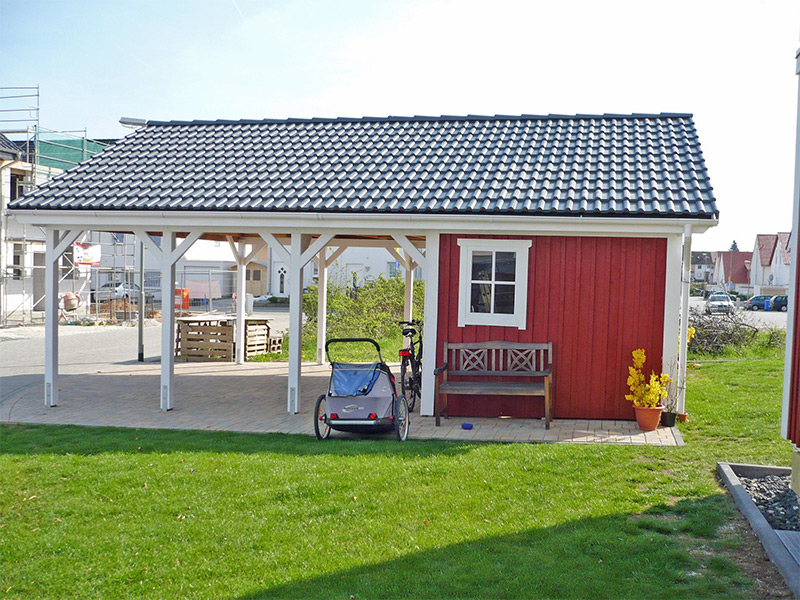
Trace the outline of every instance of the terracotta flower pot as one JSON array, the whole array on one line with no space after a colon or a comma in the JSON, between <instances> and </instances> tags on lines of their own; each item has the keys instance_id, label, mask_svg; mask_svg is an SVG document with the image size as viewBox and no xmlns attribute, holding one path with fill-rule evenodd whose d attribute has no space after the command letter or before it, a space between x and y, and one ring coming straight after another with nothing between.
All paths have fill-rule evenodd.
<instances>
[{"instance_id":1,"label":"terracotta flower pot","mask_svg":"<svg viewBox=\"0 0 800 600\"><path fill-rule=\"evenodd\" d=\"M634 406L637 423L640 429L644 431L653 431L658 427L663 410L663 406L649 407L644 407Z\"/></svg>"}]
</instances>

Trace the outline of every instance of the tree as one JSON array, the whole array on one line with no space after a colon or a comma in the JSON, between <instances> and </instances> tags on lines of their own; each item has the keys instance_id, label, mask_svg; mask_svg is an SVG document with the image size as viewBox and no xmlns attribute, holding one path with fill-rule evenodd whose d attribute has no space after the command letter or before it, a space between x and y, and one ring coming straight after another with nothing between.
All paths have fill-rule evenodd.
<instances>
[{"instance_id":1,"label":"tree","mask_svg":"<svg viewBox=\"0 0 800 600\"><path fill-rule=\"evenodd\" d=\"M734 239L730 247L730 251L739 251L739 248L737 243Z\"/></svg>"}]
</instances>

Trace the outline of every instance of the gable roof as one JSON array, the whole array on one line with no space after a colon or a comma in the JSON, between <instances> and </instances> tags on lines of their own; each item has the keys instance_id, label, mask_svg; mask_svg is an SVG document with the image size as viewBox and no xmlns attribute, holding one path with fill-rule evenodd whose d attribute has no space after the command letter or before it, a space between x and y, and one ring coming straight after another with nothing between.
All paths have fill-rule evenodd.
<instances>
[{"instance_id":1,"label":"gable roof","mask_svg":"<svg viewBox=\"0 0 800 600\"><path fill-rule=\"evenodd\" d=\"M713 264L712 253L707 251L692 251L691 254L691 265L709 265Z\"/></svg>"},{"instance_id":2,"label":"gable roof","mask_svg":"<svg viewBox=\"0 0 800 600\"><path fill-rule=\"evenodd\" d=\"M403 117L347 119L304 119L241 121L151 122L92 158L14 202L12 209L47 209L205 211L504 214L687 217L716 219L718 212L691 114L663 114L658 115Z\"/></svg>"},{"instance_id":3,"label":"gable roof","mask_svg":"<svg viewBox=\"0 0 800 600\"><path fill-rule=\"evenodd\" d=\"M778 238L777 234L757 234L756 239L756 249L758 253L760 265L763 266L770 266Z\"/></svg>"},{"instance_id":4,"label":"gable roof","mask_svg":"<svg viewBox=\"0 0 800 600\"><path fill-rule=\"evenodd\" d=\"M791 265L791 232L779 232L777 235L777 246L780 251L780 257L784 265Z\"/></svg>"},{"instance_id":5,"label":"gable roof","mask_svg":"<svg viewBox=\"0 0 800 600\"><path fill-rule=\"evenodd\" d=\"M745 284L749 283L748 266L749 260L752 254L748 252L735 251L716 252L716 260L722 260L722 272L725 282L730 281L736 284Z\"/></svg>"},{"instance_id":6,"label":"gable roof","mask_svg":"<svg viewBox=\"0 0 800 600\"><path fill-rule=\"evenodd\" d=\"M0 159L7 160L15 160L19 158L21 154L16 145L4 135L0 132Z\"/></svg>"}]
</instances>

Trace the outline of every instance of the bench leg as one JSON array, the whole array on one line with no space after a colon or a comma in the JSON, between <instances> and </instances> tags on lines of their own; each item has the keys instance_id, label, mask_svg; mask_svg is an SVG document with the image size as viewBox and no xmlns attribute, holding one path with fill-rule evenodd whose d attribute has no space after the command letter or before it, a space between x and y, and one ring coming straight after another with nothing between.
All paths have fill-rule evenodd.
<instances>
[{"instance_id":1,"label":"bench leg","mask_svg":"<svg viewBox=\"0 0 800 600\"><path fill-rule=\"evenodd\" d=\"M544 378L545 398L545 415L546 429L549 429L552 418L552 406L550 384L550 380L549 376Z\"/></svg>"},{"instance_id":2,"label":"bench leg","mask_svg":"<svg viewBox=\"0 0 800 600\"><path fill-rule=\"evenodd\" d=\"M437 427L440 426L441 419L441 415L447 411L447 394L437 394L438 403L438 407L435 411L435 424Z\"/></svg>"}]
</instances>

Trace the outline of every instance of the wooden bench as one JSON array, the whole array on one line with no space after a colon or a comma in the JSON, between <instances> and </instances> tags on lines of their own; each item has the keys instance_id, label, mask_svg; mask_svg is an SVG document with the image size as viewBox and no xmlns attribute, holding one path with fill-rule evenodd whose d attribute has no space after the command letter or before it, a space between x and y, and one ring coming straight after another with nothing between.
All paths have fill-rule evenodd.
<instances>
[{"instance_id":1,"label":"wooden bench","mask_svg":"<svg viewBox=\"0 0 800 600\"><path fill-rule=\"evenodd\" d=\"M447 415L447 396L452 395L504 395L544 397L545 425L549 429L552 418L552 343L522 343L499 341L488 342L456 343L444 343L445 363L435 370L436 380L435 405L434 409L436 426L440 425L441 415ZM494 378L510 378L515 377L530 377L543 378L540 382L495 381ZM480 378L482 380L470 380L448 381L448 374L454 376ZM494 379L487 382L486 378Z\"/></svg>"}]
</instances>

